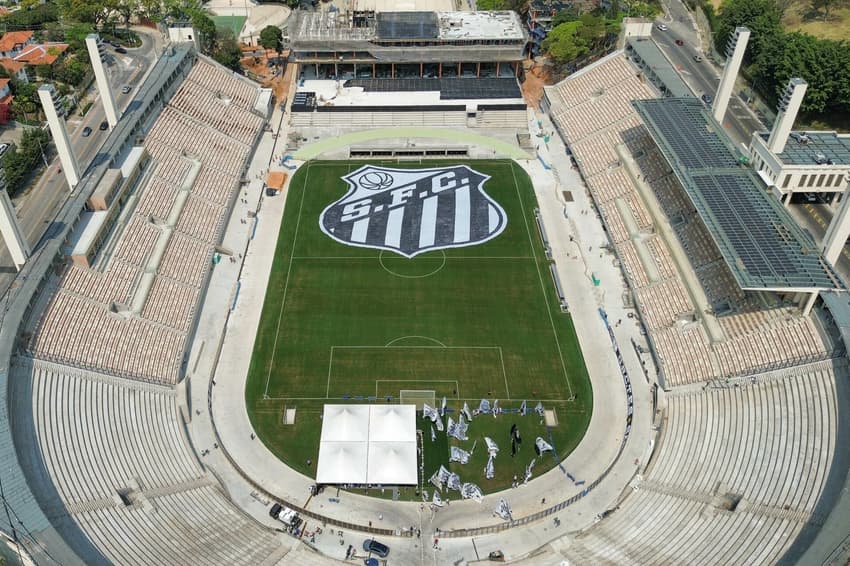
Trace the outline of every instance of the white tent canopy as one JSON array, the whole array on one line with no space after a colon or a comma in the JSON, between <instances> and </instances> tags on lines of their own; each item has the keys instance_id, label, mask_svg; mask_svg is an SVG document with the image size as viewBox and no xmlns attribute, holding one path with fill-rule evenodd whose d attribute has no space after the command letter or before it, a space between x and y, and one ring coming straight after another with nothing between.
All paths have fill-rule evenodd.
<instances>
[{"instance_id":1,"label":"white tent canopy","mask_svg":"<svg viewBox=\"0 0 850 566\"><path fill-rule=\"evenodd\" d=\"M366 442L330 442L320 442L316 482L324 484L353 483L359 484L367 482L367 467L368 455Z\"/></svg>"},{"instance_id":2,"label":"white tent canopy","mask_svg":"<svg viewBox=\"0 0 850 566\"><path fill-rule=\"evenodd\" d=\"M399 441L403 442L416 441L415 419L416 413L415 405L372 405L370 409L369 442L392 442Z\"/></svg>"},{"instance_id":3,"label":"white tent canopy","mask_svg":"<svg viewBox=\"0 0 850 566\"><path fill-rule=\"evenodd\" d=\"M325 484L361 484L412 485L417 483L417 455L415 413L415 405L325 405L324 409L316 481Z\"/></svg>"},{"instance_id":4,"label":"white tent canopy","mask_svg":"<svg viewBox=\"0 0 850 566\"><path fill-rule=\"evenodd\" d=\"M367 475L369 483L374 484L405 485L404 484L417 484L416 446L415 442L370 442Z\"/></svg>"},{"instance_id":5,"label":"white tent canopy","mask_svg":"<svg viewBox=\"0 0 850 566\"><path fill-rule=\"evenodd\" d=\"M321 442L366 442L368 438L369 405L325 405L322 424Z\"/></svg>"}]
</instances>

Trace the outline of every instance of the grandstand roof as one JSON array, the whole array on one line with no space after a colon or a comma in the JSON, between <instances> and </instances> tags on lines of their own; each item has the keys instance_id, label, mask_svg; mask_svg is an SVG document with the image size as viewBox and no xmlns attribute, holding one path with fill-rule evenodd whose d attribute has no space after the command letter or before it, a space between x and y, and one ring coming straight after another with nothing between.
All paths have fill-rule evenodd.
<instances>
[{"instance_id":1,"label":"grandstand roof","mask_svg":"<svg viewBox=\"0 0 850 566\"><path fill-rule=\"evenodd\" d=\"M836 165L850 165L850 135L839 135L833 131L824 131L814 132L806 131L804 132L791 132L784 149L777 157L784 163L790 165L816 165L816 158L821 154ZM770 132L762 132L758 134L766 143L770 136Z\"/></svg>"},{"instance_id":2,"label":"grandstand roof","mask_svg":"<svg viewBox=\"0 0 850 566\"><path fill-rule=\"evenodd\" d=\"M828 262L822 256L814 243L793 220L785 208L761 188L755 173L739 161L732 143L708 114L704 105L693 97L633 101L634 106L681 183L740 287L745 290L766 290L793 292L845 288L844 284Z\"/></svg>"},{"instance_id":3,"label":"grandstand roof","mask_svg":"<svg viewBox=\"0 0 850 566\"><path fill-rule=\"evenodd\" d=\"M644 38L629 38L628 44L644 65L650 67L657 77L665 86L670 96L677 97L693 97L693 93L657 46L654 41Z\"/></svg>"}]
</instances>

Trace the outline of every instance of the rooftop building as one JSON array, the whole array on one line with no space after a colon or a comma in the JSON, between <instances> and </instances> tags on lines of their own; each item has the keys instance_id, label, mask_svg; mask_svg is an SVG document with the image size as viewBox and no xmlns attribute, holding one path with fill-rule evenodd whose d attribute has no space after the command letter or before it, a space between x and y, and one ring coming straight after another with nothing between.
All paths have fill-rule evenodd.
<instances>
[{"instance_id":1,"label":"rooftop building","mask_svg":"<svg viewBox=\"0 0 850 566\"><path fill-rule=\"evenodd\" d=\"M294 61L301 64L314 63L317 77L375 78L443 77L439 64L446 64L458 70L455 76L482 76L478 64L508 64L509 73L489 73L483 75L504 74L515 77L519 72L527 36L517 13L508 11L478 12L442 12L398 11L363 14L330 10L318 12L295 12L288 27ZM411 64L416 67L396 73L396 65ZM459 64L473 64L476 68L458 69ZM426 64L436 64L435 68L425 69Z\"/></svg>"}]
</instances>

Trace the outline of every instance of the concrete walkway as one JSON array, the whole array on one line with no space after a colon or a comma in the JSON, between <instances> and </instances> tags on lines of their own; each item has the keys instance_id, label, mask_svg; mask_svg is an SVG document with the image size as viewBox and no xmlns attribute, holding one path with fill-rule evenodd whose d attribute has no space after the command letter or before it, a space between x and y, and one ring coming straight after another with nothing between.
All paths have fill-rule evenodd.
<instances>
[{"instance_id":1,"label":"concrete walkway","mask_svg":"<svg viewBox=\"0 0 850 566\"><path fill-rule=\"evenodd\" d=\"M571 170L562 144L556 136L539 148L540 159L520 161L532 179L557 266L592 381L594 397L591 424L578 448L563 462L564 469L585 484L577 486L557 467L523 487L487 496L482 504L459 500L435 512L415 502L394 502L330 489L310 501L309 488L315 481L296 472L278 460L259 440L253 438L244 399L245 384L285 203L285 196L262 198L260 177L273 155L279 157L283 150L275 142L286 139L284 125L277 138L265 132L247 177L252 181L235 208L222 246L233 251L236 263L225 258L214 270L189 359L187 385L189 429L194 445L205 465L221 480L237 505L266 525L274 524L268 516L269 498L251 485L245 477L268 493L336 520L390 529L420 528L423 538L388 538L395 564L444 564L485 557L490 550L502 550L509 559L522 557L564 534L588 527L601 512L613 506L650 452L652 428L650 390L638 357L630 345L632 338L642 340L636 321L623 306L624 281L612 255L602 247L608 243L576 171ZM474 538L440 538L439 550L433 549L434 531L500 524L492 512L501 496L510 503L515 519L530 515L576 495L614 463L612 470L600 485L577 503L558 513L559 527L550 518L502 532ZM622 379L604 323L597 310L601 305L607 312L615 332L631 376L635 407L631 436L621 457L614 462L626 424L626 398ZM326 526L313 545L331 558L342 559L349 544L359 547L366 535L339 532ZM571 189L574 201L566 204L560 193ZM400 130L388 130L381 137L404 137ZM280 111L276 109L271 124L281 124ZM533 134L537 128L537 118L529 116ZM546 131L552 131L549 122L542 117ZM256 210L256 220L247 217Z\"/></svg>"},{"instance_id":2,"label":"concrete walkway","mask_svg":"<svg viewBox=\"0 0 850 566\"><path fill-rule=\"evenodd\" d=\"M498 139L468 131L443 128L415 127L399 127L395 128L382 128L345 133L339 136L327 137L299 149L294 155L295 159L304 160L313 159L331 150L343 148L354 144L381 139L396 139L401 138L404 144L404 138L420 140L425 139L448 140L454 142L460 142L492 149L495 153L492 157L518 159L527 159L531 157L517 146Z\"/></svg>"}]
</instances>

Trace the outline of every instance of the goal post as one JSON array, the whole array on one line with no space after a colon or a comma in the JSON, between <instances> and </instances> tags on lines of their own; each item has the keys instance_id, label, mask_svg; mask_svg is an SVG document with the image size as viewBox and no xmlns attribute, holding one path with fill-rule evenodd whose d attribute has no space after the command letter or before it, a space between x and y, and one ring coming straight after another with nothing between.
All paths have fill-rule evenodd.
<instances>
[{"instance_id":1,"label":"goal post","mask_svg":"<svg viewBox=\"0 0 850 566\"><path fill-rule=\"evenodd\" d=\"M400 404L411 404L415 405L417 410L421 410L425 402L434 408L436 401L436 394L434 390L400 390L399 395L399 400Z\"/></svg>"}]
</instances>

